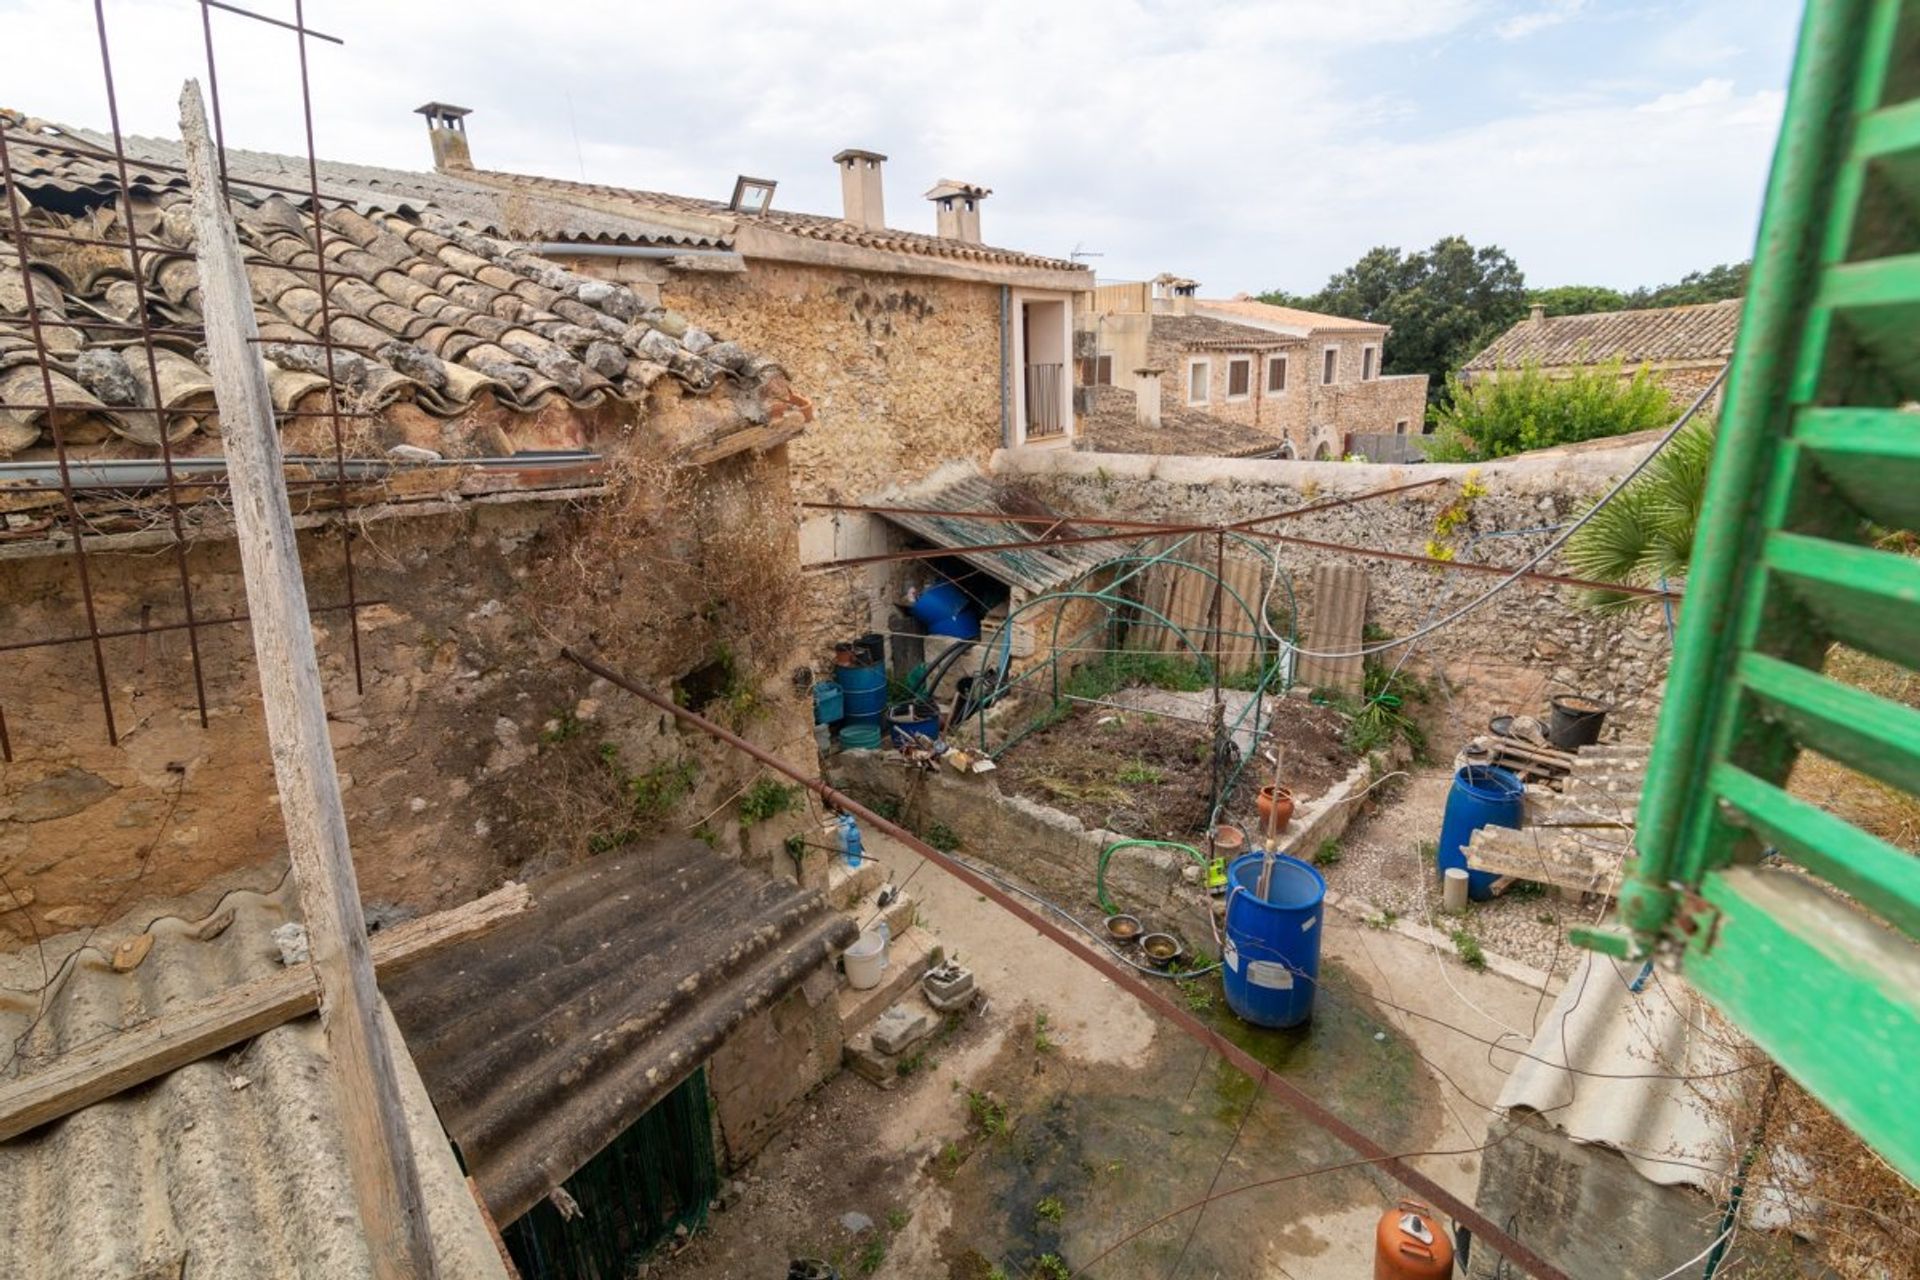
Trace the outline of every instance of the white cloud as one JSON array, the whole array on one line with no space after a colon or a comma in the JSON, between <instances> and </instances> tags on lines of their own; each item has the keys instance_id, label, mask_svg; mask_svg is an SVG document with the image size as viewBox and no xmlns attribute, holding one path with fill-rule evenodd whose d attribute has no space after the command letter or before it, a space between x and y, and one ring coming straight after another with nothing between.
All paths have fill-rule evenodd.
<instances>
[{"instance_id":1,"label":"white cloud","mask_svg":"<svg viewBox=\"0 0 1920 1280\"><path fill-rule=\"evenodd\" d=\"M1453 231L1507 246L1535 279L1641 283L1746 252L1779 108L1778 94L1739 91L1723 70L1651 71L1596 50L1594 71L1613 79L1558 84L1529 75L1442 125L1433 116L1484 92L1486 80L1530 57L1490 34L1488 0L1192 0L939 0L885 9L839 0L708 0L701 7L473 0L459 6L308 0L308 21L348 42L311 48L317 145L327 157L421 169L429 162L424 126L410 110L430 98L467 105L475 161L489 167L597 181L724 197L738 172L778 178L780 205L829 212L839 207L832 152L857 145L888 152L887 210L894 226L931 230L933 213L918 196L941 175L980 181L996 191L983 213L989 240L1062 256L1078 245L1101 252L1102 274L1133 279L1171 268L1201 278L1209 291L1312 286L1374 244L1422 245ZM65 0L0 0L0 20L26 56L10 60L6 104L51 118L105 125L90 7ZM198 10L175 0L117 0L109 6L123 118L131 131L172 133L180 80L204 74ZM215 11L221 91L230 143L291 152L305 147L291 36ZM1450 58L1466 77L1418 92L1409 76ZM1517 16L1568 15L1579 5L1554 4Z\"/></svg>"},{"instance_id":2,"label":"white cloud","mask_svg":"<svg viewBox=\"0 0 1920 1280\"><path fill-rule=\"evenodd\" d=\"M1586 0L1551 0L1546 5L1521 14L1517 14L1496 24L1494 30L1501 39L1512 41L1524 39L1539 32L1572 21L1586 6Z\"/></svg>"}]
</instances>

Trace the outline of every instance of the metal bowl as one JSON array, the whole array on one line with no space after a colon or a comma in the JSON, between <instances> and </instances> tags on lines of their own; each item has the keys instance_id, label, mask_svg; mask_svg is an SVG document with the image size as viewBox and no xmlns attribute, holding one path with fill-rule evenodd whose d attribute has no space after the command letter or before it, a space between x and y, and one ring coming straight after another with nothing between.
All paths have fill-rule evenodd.
<instances>
[{"instance_id":1,"label":"metal bowl","mask_svg":"<svg viewBox=\"0 0 1920 1280\"><path fill-rule=\"evenodd\" d=\"M1137 917L1129 914L1115 914L1105 918L1105 925L1108 937L1113 942L1125 945L1131 945L1139 940L1143 931L1143 926Z\"/></svg>"},{"instance_id":2,"label":"metal bowl","mask_svg":"<svg viewBox=\"0 0 1920 1280\"><path fill-rule=\"evenodd\" d=\"M1166 967L1181 957L1184 949L1179 940L1171 934L1163 933L1151 933L1143 937L1140 941L1141 950L1148 960L1157 967Z\"/></svg>"}]
</instances>

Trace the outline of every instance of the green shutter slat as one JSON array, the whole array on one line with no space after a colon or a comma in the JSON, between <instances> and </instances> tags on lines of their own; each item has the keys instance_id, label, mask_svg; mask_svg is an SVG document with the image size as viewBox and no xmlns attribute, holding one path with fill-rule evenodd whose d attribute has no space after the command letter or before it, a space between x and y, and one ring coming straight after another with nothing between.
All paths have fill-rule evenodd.
<instances>
[{"instance_id":1,"label":"green shutter slat","mask_svg":"<svg viewBox=\"0 0 1920 1280\"><path fill-rule=\"evenodd\" d=\"M1784 727L1798 744L1896 788L1920 794L1920 711L1839 682L1777 658L1750 653L1743 656L1739 669L1740 682L1758 703L1761 713Z\"/></svg>"},{"instance_id":2,"label":"green shutter slat","mask_svg":"<svg viewBox=\"0 0 1920 1280\"><path fill-rule=\"evenodd\" d=\"M1920 413L1891 409L1819 409L1803 411L1795 423L1794 440L1810 463L1862 515L1889 528L1920 529Z\"/></svg>"},{"instance_id":3,"label":"green shutter slat","mask_svg":"<svg viewBox=\"0 0 1920 1280\"><path fill-rule=\"evenodd\" d=\"M1911 665L1920 657L1920 559L1798 534L1774 533L1766 539L1765 564L1784 587L1813 616L1831 638L1890 661Z\"/></svg>"},{"instance_id":4,"label":"green shutter slat","mask_svg":"<svg viewBox=\"0 0 1920 1280\"><path fill-rule=\"evenodd\" d=\"M1920 252L1832 266L1824 271L1815 305L1842 312L1913 306L1920 303Z\"/></svg>"},{"instance_id":5,"label":"green shutter slat","mask_svg":"<svg viewBox=\"0 0 1920 1280\"><path fill-rule=\"evenodd\" d=\"M1720 764L1712 774L1711 791L1738 814L1730 820L1749 829L1790 858L1820 876L1909 934L1920 931L1920 859L1731 764Z\"/></svg>"},{"instance_id":6,"label":"green shutter slat","mask_svg":"<svg viewBox=\"0 0 1920 1280\"><path fill-rule=\"evenodd\" d=\"M1920 101L1909 101L1875 111L1861 118L1854 141L1853 154L1857 161L1882 161L1901 157L1908 153L1920 153Z\"/></svg>"},{"instance_id":7,"label":"green shutter slat","mask_svg":"<svg viewBox=\"0 0 1920 1280\"><path fill-rule=\"evenodd\" d=\"M1920 990L1920 952L1911 941L1867 919L1791 871L1739 866L1708 875L1700 894L1719 913L1712 929L1699 931L1688 939L1682 967L1688 979L1705 992L1749 1036L1856 1131L1867 1136L1907 1179L1920 1181L1920 1111L1910 1096L1915 1062L1920 1062L1920 1025L1911 993Z\"/></svg>"}]
</instances>

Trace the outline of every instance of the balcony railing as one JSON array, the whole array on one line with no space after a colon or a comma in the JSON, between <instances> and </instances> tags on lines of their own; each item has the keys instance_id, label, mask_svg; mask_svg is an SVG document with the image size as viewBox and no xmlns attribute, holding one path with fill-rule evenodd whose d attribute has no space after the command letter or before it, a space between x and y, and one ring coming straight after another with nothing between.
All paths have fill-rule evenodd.
<instances>
[{"instance_id":1,"label":"balcony railing","mask_svg":"<svg viewBox=\"0 0 1920 1280\"><path fill-rule=\"evenodd\" d=\"M1065 433L1062 404L1062 383L1064 365L1055 364L1028 364L1025 369L1026 438L1032 440L1059 436Z\"/></svg>"}]
</instances>

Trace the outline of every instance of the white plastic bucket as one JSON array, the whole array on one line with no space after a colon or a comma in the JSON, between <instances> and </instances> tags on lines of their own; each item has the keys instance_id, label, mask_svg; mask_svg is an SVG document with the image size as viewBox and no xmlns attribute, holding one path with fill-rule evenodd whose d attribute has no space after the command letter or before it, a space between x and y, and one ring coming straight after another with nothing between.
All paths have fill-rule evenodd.
<instances>
[{"instance_id":1,"label":"white plastic bucket","mask_svg":"<svg viewBox=\"0 0 1920 1280\"><path fill-rule=\"evenodd\" d=\"M842 954L849 985L854 989L863 990L874 988L880 984L883 970L886 964L889 939L886 927L883 923L876 928L867 930Z\"/></svg>"}]
</instances>

